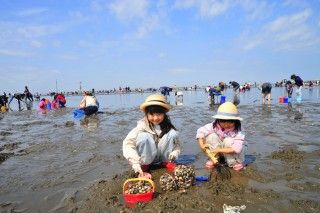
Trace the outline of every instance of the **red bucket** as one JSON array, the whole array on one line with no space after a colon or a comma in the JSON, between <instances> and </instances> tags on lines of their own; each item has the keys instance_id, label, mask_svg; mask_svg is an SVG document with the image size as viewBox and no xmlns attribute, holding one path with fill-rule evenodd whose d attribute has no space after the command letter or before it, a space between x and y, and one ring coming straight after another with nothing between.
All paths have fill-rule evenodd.
<instances>
[{"instance_id":1,"label":"red bucket","mask_svg":"<svg viewBox=\"0 0 320 213\"><path fill-rule=\"evenodd\" d=\"M133 178L125 181L125 182L123 185L123 191L124 201L127 203L146 202L152 200L154 194L155 188L154 182L152 180L145 178ZM140 181L146 181L150 183L152 187L151 191L146 193L140 194L130 194L126 192L128 188L129 183L133 182L137 182Z\"/></svg>"},{"instance_id":2,"label":"red bucket","mask_svg":"<svg viewBox=\"0 0 320 213\"><path fill-rule=\"evenodd\" d=\"M168 161L167 162L163 162L163 166L167 169L168 172L173 172L176 166L176 164L172 162Z\"/></svg>"}]
</instances>

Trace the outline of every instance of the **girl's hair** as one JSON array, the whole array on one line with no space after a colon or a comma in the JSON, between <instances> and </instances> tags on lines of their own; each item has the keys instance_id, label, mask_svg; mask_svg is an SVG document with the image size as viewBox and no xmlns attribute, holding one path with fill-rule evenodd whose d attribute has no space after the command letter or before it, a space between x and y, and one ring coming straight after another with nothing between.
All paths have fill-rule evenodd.
<instances>
[{"instance_id":1,"label":"girl's hair","mask_svg":"<svg viewBox=\"0 0 320 213\"><path fill-rule=\"evenodd\" d=\"M224 121L233 122L235 125L235 130L236 132L240 132L241 130L241 124L240 120L230 120L220 119L216 119L214 123L213 122L213 127L215 127L220 121Z\"/></svg>"},{"instance_id":2,"label":"girl's hair","mask_svg":"<svg viewBox=\"0 0 320 213\"><path fill-rule=\"evenodd\" d=\"M172 123L169 117L166 113L167 111L164 107L156 105L152 105L145 108L145 114L148 115L146 114L163 113L164 115L164 119L160 124L161 133L159 137L159 138L163 138L161 137L166 134L172 129L176 130L176 129ZM152 126L152 125L149 121L149 125Z\"/></svg>"}]
</instances>

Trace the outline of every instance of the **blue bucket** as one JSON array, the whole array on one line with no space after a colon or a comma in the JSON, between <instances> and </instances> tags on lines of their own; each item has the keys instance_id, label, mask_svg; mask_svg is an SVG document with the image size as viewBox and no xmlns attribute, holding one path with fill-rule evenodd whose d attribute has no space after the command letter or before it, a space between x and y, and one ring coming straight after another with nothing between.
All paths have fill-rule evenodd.
<instances>
[{"instance_id":1,"label":"blue bucket","mask_svg":"<svg viewBox=\"0 0 320 213\"><path fill-rule=\"evenodd\" d=\"M283 102L284 103L288 103L289 101L288 102L288 97L284 97Z\"/></svg>"},{"instance_id":2,"label":"blue bucket","mask_svg":"<svg viewBox=\"0 0 320 213\"><path fill-rule=\"evenodd\" d=\"M221 96L220 100L220 104L222 104L226 102L226 96Z\"/></svg>"},{"instance_id":3,"label":"blue bucket","mask_svg":"<svg viewBox=\"0 0 320 213\"><path fill-rule=\"evenodd\" d=\"M75 109L73 112L74 118L79 119L80 119L85 116L85 112L84 111L79 109Z\"/></svg>"}]
</instances>

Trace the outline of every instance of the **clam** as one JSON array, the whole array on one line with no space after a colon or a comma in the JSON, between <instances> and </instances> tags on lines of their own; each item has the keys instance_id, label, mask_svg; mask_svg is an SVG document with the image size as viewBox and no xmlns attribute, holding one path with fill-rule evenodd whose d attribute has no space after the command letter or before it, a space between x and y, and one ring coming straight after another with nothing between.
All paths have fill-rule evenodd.
<instances>
[{"instance_id":1,"label":"clam","mask_svg":"<svg viewBox=\"0 0 320 213\"><path fill-rule=\"evenodd\" d=\"M177 185L175 181L175 178L170 175L171 174L166 173L161 176L159 181L161 189L165 191L171 191L176 189L177 187Z\"/></svg>"},{"instance_id":2,"label":"clam","mask_svg":"<svg viewBox=\"0 0 320 213\"><path fill-rule=\"evenodd\" d=\"M177 185L180 189L186 189L190 187L193 183L195 178L195 172L193 167L191 166L182 165L178 165L175 169L174 171L174 175L175 181Z\"/></svg>"},{"instance_id":3,"label":"clam","mask_svg":"<svg viewBox=\"0 0 320 213\"><path fill-rule=\"evenodd\" d=\"M128 188L127 190L128 194L142 194L150 192L152 189L152 187L150 183L146 181L141 181L137 182L128 184Z\"/></svg>"}]
</instances>

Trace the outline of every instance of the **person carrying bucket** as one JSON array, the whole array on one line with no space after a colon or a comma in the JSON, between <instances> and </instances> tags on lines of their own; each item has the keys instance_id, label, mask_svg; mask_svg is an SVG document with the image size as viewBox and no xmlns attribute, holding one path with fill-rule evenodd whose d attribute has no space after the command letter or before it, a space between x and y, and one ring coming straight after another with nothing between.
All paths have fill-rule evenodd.
<instances>
[{"instance_id":1,"label":"person carrying bucket","mask_svg":"<svg viewBox=\"0 0 320 213\"><path fill-rule=\"evenodd\" d=\"M267 82L265 84L264 82L261 86L262 98L262 104L265 104L265 100L267 97L268 103L269 106L271 103L271 91L272 87L271 83Z\"/></svg>"},{"instance_id":2,"label":"person carrying bucket","mask_svg":"<svg viewBox=\"0 0 320 213\"><path fill-rule=\"evenodd\" d=\"M232 102L226 102L220 105L217 112L213 117L216 120L201 127L197 131L196 138L202 151L206 151L207 148L213 153L217 153L224 158L228 166L238 171L244 167L245 153L247 144L244 139L246 139L244 135L241 131L241 122L242 118L239 115L237 108ZM205 166L211 169L215 167L215 163L211 159L206 162Z\"/></svg>"},{"instance_id":3,"label":"person carrying bucket","mask_svg":"<svg viewBox=\"0 0 320 213\"><path fill-rule=\"evenodd\" d=\"M133 170L141 177L151 178L151 175L147 172L150 165L158 165L177 159L180 153L180 143L178 137L178 133L167 114L170 111L171 107L164 96L160 94L154 94L147 97L145 101L140 106L140 110L144 113L144 117L137 122L137 126L130 131L123 142L123 156L128 160L131 165Z\"/></svg>"},{"instance_id":4,"label":"person carrying bucket","mask_svg":"<svg viewBox=\"0 0 320 213\"><path fill-rule=\"evenodd\" d=\"M223 94L224 89L225 85L224 82L219 82L218 86L210 87L209 92L209 98L208 96L210 104L215 104L215 96L219 96Z\"/></svg>"}]
</instances>

